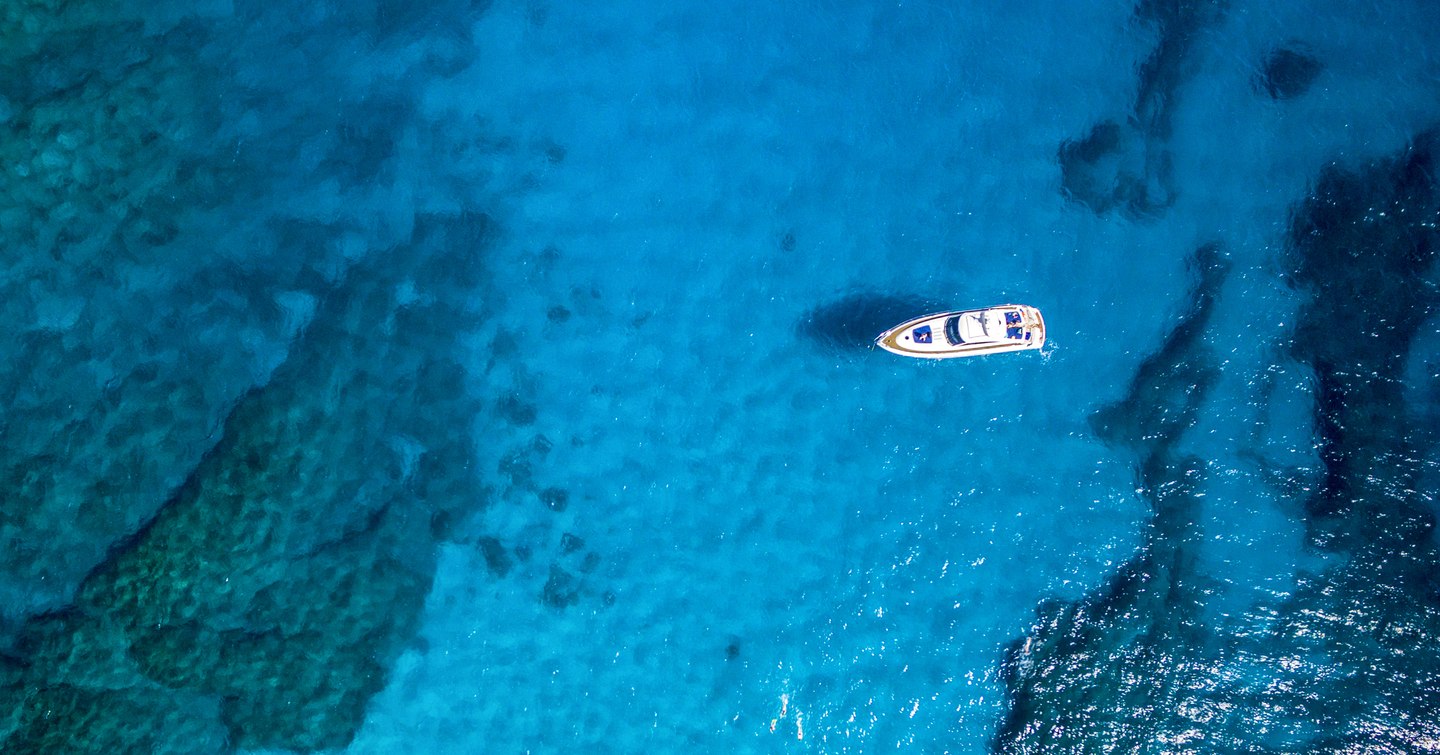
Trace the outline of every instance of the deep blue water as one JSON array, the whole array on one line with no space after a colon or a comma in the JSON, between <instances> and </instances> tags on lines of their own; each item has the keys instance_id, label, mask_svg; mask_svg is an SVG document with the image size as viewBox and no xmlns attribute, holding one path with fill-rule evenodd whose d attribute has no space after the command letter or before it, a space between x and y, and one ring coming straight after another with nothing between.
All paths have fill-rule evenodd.
<instances>
[{"instance_id":1,"label":"deep blue water","mask_svg":"<svg viewBox=\"0 0 1440 755\"><path fill-rule=\"evenodd\" d=\"M600 7L529 0L111 4L37 1L0 8L0 314L0 691L4 752L1440 752L1440 552L1434 532L1440 428L1440 7L1428 2L1332 3L783 3L732 8L635 0ZM926 310L1014 302L1042 308L1051 340L1044 352L919 364L866 348L875 331Z\"/></svg>"}]
</instances>

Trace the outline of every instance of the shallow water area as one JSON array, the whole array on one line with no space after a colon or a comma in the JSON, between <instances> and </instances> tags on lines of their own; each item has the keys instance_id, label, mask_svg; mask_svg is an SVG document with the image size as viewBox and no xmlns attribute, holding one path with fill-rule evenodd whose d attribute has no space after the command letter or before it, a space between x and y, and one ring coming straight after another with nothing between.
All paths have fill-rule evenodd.
<instances>
[{"instance_id":1,"label":"shallow water area","mask_svg":"<svg viewBox=\"0 0 1440 755\"><path fill-rule=\"evenodd\" d=\"M554 9L537 29L516 9L498 8L483 23L481 38L536 40L513 53L525 64L475 71L500 103L556 96L555 79L569 85L543 120L517 123L518 131L566 146L564 160L536 177L535 197L515 207L509 304L496 323L523 343L522 391L538 405L532 430L564 447L565 461L536 472L570 491L570 508L539 537L553 547L561 529L574 530L601 559L580 602L553 620L544 606L520 626L559 624L554 650L533 654L484 646L463 664L435 649L463 643L453 635L429 638L436 671L420 660L413 685L499 685L516 693L473 712L478 742L581 741L600 747L650 747L722 736L727 748L764 750L805 730L810 742L838 748L952 739L982 742L1002 703L992 667L999 646L1025 626L1038 592L1075 593L1128 553L1139 510L1123 493L1128 472L1082 434L1083 414L1053 410L1053 360L932 365L895 362L873 352L829 352L797 337L790 326L806 309L855 287L1030 301L1057 295L1025 271L1038 252L1025 236L1066 224L1044 154L1026 157L1034 169L1000 176L976 143L1024 152L1025 146L996 143L995 112L955 120L984 106L922 75L897 91L876 65L899 40L885 27L933 21L925 12L884 20L831 12L808 17L725 19L685 11L638 31L636 11L614 18L566 18ZM524 680L541 676L590 678L597 693L557 707ZM918 123L893 122L890 108L909 90L948 105L916 112ZM956 181L970 164L982 168L980 194ZM907 54L945 58L939 34ZM372 714L370 732L386 730L379 713L405 703L386 697ZM446 621L432 596L432 624L461 632L466 621ZM913 205L917 189L933 209L950 204L955 221ZM525 517L490 511L501 527L525 527ZM522 118L525 109L500 106L490 118ZM840 117L815 116L837 105L840 86L847 92ZM842 85L834 60L861 76ZM747 57L730 48L737 39L761 52ZM863 31L852 37L814 32L829 27ZM447 107L442 88L425 99L433 108ZM460 557L455 568L484 569L474 557ZM794 709L770 731L785 698ZM510 614L481 600L478 614ZM561 638L587 633L587 650ZM1043 199L1032 207L1016 203L1031 191ZM1055 233L1046 249L1071 242ZM705 53L729 55L720 68ZM996 59L964 50L967 61Z\"/></svg>"}]
</instances>

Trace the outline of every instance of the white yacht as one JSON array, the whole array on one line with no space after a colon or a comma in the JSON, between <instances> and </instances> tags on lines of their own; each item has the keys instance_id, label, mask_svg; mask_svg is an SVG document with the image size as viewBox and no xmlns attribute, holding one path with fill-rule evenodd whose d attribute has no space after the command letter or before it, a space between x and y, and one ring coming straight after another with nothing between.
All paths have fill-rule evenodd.
<instances>
[{"instance_id":1,"label":"white yacht","mask_svg":"<svg viewBox=\"0 0 1440 755\"><path fill-rule=\"evenodd\" d=\"M888 330L876 338L875 344L884 350L903 356L932 359L958 358L1042 348L1045 341L1045 325L1039 309L1023 305L1003 305L989 308L930 314L907 321Z\"/></svg>"}]
</instances>

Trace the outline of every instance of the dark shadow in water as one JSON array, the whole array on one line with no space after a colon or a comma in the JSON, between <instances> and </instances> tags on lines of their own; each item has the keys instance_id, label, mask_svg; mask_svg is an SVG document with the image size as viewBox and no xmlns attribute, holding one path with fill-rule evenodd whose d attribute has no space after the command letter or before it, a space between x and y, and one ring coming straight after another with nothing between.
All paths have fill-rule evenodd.
<instances>
[{"instance_id":1,"label":"dark shadow in water","mask_svg":"<svg viewBox=\"0 0 1440 755\"><path fill-rule=\"evenodd\" d=\"M1418 474L1416 455L1407 445L1411 429L1400 382L1409 346L1437 306L1435 261L1440 244L1440 186L1437 182L1440 142L1433 130L1420 136L1400 159L1376 164L1355 173L1334 166L1323 172L1313 196L1296 211L1291 231L1291 245L1296 263L1293 282L1314 295L1302 310L1292 348L1295 357L1313 366L1319 387L1318 422L1327 483L1306 505L1312 540L1323 549L1348 549L1367 541L1384 540L1408 548L1426 539L1433 525L1428 507L1414 495L1401 495ZM1399 490L1376 490L1371 471L1385 469L1389 479L1406 484Z\"/></svg>"},{"instance_id":2,"label":"dark shadow in water","mask_svg":"<svg viewBox=\"0 0 1440 755\"><path fill-rule=\"evenodd\" d=\"M1134 21L1157 32L1157 44L1138 70L1136 99L1133 112L1099 121L1085 136L1063 142L1058 151L1064 195L1102 215L1117 209L1132 217L1155 217L1174 203L1176 190L1172 175L1172 158L1168 144L1178 92L1191 71L1195 44L1200 33L1219 19L1224 5L1216 0L1141 0L1136 7Z\"/></svg>"},{"instance_id":3,"label":"dark shadow in water","mask_svg":"<svg viewBox=\"0 0 1440 755\"><path fill-rule=\"evenodd\" d=\"M871 348L880 333L904 321L928 313L942 311L946 308L934 300L911 294L892 294L877 292L854 292L830 302L821 304L805 312L795 328L798 335L815 343L825 351L837 353L858 351Z\"/></svg>"},{"instance_id":4,"label":"dark shadow in water","mask_svg":"<svg viewBox=\"0 0 1440 755\"><path fill-rule=\"evenodd\" d=\"M1099 590L1074 603L1043 606L1033 635L1010 648L1003 667L1012 707L993 745L1001 752L1144 751L1161 743L1186 742L1184 750L1229 752L1421 752L1440 735L1440 558L1433 541L1434 517L1417 482L1422 455L1412 444L1418 435L1400 384L1406 359L1419 330L1440 306L1437 254L1440 244L1440 137L1427 131L1398 157L1356 169L1327 168L1295 212L1290 235L1294 284L1312 297L1300 310L1291 352L1316 374L1316 428L1324 474L1300 511L1312 550L1329 557L1320 571L1301 571L1278 604L1254 606L1251 617L1229 617L1238 629L1201 623L1209 585L1197 584L1195 517L1200 504L1191 491L1204 463L1173 453L1173 438L1191 426L1204 392L1207 357L1192 348L1204 317L1189 317L1139 373L1127 400L1094 416L1097 433L1109 441L1141 450L1141 488L1156 510L1144 549Z\"/></svg>"},{"instance_id":5,"label":"dark shadow in water","mask_svg":"<svg viewBox=\"0 0 1440 755\"><path fill-rule=\"evenodd\" d=\"M1323 65L1314 56L1293 44L1278 48L1267 55L1256 79L1256 87L1273 99L1279 100L1291 99L1302 95L1308 91L1323 70Z\"/></svg>"},{"instance_id":6,"label":"dark shadow in water","mask_svg":"<svg viewBox=\"0 0 1440 755\"><path fill-rule=\"evenodd\" d=\"M1197 620L1204 594L1190 567L1199 533L1195 526L1198 501L1192 492L1203 476L1203 460L1176 453L1176 444L1197 420L1202 402L1219 374L1203 338L1230 265L1214 244L1197 249L1191 262L1195 281L1188 310L1157 351L1142 363L1125 397L1090 418L1096 433L1108 443L1138 453L1141 493L1152 505L1152 517L1143 548L1100 588L1076 602L1042 604L1033 633L1009 647L1001 669L1010 695L1010 710L992 746L999 752L1137 751L1154 741L1156 734L1177 723L1166 720L1163 702L1170 688L1184 684L1187 670L1172 663L1176 645L1183 647L1205 642ZM1149 709L1163 711L1157 715L1138 714Z\"/></svg>"},{"instance_id":7,"label":"dark shadow in water","mask_svg":"<svg viewBox=\"0 0 1440 755\"><path fill-rule=\"evenodd\" d=\"M329 154L320 164L318 169L325 174L336 177L345 184L373 184L381 176L382 170L394 156L397 142L403 130L413 117L412 103L399 99L391 100L378 97L373 101L359 103L350 107L336 125L336 140Z\"/></svg>"},{"instance_id":8,"label":"dark shadow in water","mask_svg":"<svg viewBox=\"0 0 1440 755\"><path fill-rule=\"evenodd\" d=\"M1266 712L1248 721L1253 738L1277 737L1294 752L1421 752L1440 739L1440 569L1428 492L1417 488L1423 455L1414 445L1419 429L1403 393L1404 362L1422 327L1440 305L1436 265L1440 244L1440 134L1433 130L1419 135L1401 155L1353 170L1331 165L1321 174L1314 192L1295 212L1289 237L1296 285L1312 296L1300 312L1291 353L1314 370L1317 386L1316 419L1324 481L1302 506L1309 543L1317 552L1338 555L1324 572L1302 575L1289 599L1279 606L1273 635L1262 638L1271 655L1305 660L1272 668L1275 680L1236 699L1243 709Z\"/></svg>"}]
</instances>

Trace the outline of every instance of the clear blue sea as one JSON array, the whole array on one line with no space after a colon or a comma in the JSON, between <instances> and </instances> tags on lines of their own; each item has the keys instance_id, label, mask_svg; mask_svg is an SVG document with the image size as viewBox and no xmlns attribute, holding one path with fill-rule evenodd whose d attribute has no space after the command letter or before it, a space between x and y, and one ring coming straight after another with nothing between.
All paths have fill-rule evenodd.
<instances>
[{"instance_id":1,"label":"clear blue sea","mask_svg":"<svg viewBox=\"0 0 1440 755\"><path fill-rule=\"evenodd\" d=\"M10 752L682 753L1440 752L1440 260L1440 5L1430 2L787 2L739 5L631 0L599 5L536 0L96 2L28 0L0 11L0 751ZM924 312L1010 303L1040 307L1049 336L1042 351L945 361L907 360L869 347L879 330Z\"/></svg>"}]
</instances>

